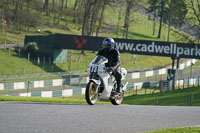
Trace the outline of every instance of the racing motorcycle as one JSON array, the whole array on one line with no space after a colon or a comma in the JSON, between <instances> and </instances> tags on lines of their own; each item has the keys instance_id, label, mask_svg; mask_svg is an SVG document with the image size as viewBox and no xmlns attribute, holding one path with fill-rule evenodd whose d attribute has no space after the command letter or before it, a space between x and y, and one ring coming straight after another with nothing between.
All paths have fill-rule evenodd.
<instances>
[{"instance_id":1,"label":"racing motorcycle","mask_svg":"<svg viewBox=\"0 0 200 133\"><path fill-rule=\"evenodd\" d=\"M128 84L128 82L122 85L122 92L120 93L116 91L117 87L117 83L115 78L109 68L105 67L105 65L108 61L108 59L107 58L103 56L97 55L95 59L89 64L87 71L87 72L91 73L89 75L89 81L86 87L85 94L85 98L88 104L90 105L94 105L98 100L105 99L109 99L113 105L119 105L122 103L124 95L124 91L126 88ZM125 68L121 68L121 73L123 78L127 73L127 71Z\"/></svg>"}]
</instances>

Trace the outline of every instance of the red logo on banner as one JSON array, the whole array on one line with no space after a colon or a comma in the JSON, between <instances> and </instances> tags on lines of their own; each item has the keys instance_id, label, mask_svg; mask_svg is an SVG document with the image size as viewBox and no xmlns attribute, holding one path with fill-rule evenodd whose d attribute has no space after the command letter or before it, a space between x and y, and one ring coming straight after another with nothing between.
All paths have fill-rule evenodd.
<instances>
[{"instance_id":1,"label":"red logo on banner","mask_svg":"<svg viewBox=\"0 0 200 133\"><path fill-rule=\"evenodd\" d=\"M78 48L82 48L84 44L85 45L87 42L87 38L86 40L83 36L80 40L77 36L75 37L74 38L75 43L77 47Z\"/></svg>"}]
</instances>

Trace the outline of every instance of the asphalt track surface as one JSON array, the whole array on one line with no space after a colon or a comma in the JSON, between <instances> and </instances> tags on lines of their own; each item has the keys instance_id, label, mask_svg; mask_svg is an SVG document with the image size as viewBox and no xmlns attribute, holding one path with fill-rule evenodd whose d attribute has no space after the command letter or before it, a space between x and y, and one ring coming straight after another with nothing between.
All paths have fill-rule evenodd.
<instances>
[{"instance_id":1,"label":"asphalt track surface","mask_svg":"<svg viewBox=\"0 0 200 133\"><path fill-rule=\"evenodd\" d=\"M108 105L96 105L92 106L86 105L45 103L30 103L8 102L0 102L0 132L3 133L138 133L140 132L156 130L164 128L170 128L190 126L195 126L200 124L200 107L191 107L159 106L138 106L122 105L118 106Z\"/></svg>"}]
</instances>

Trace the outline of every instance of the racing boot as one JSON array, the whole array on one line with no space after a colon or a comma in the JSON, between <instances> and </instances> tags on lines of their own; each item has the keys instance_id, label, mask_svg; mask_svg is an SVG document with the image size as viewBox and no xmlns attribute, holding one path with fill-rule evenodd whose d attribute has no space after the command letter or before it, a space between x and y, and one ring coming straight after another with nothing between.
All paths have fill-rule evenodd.
<instances>
[{"instance_id":1,"label":"racing boot","mask_svg":"<svg viewBox=\"0 0 200 133\"><path fill-rule=\"evenodd\" d=\"M122 85L120 84L118 85L117 86L116 92L121 93L123 93L122 89Z\"/></svg>"}]
</instances>

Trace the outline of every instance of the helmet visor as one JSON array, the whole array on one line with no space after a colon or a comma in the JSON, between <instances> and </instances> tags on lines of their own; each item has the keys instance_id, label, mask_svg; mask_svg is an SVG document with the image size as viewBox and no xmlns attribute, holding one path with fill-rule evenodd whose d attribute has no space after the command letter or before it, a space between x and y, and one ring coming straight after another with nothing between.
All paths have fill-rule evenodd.
<instances>
[{"instance_id":1,"label":"helmet visor","mask_svg":"<svg viewBox=\"0 0 200 133\"><path fill-rule=\"evenodd\" d=\"M104 40L106 41L103 41L102 47L107 48L111 47L111 42L110 44L109 40Z\"/></svg>"}]
</instances>

